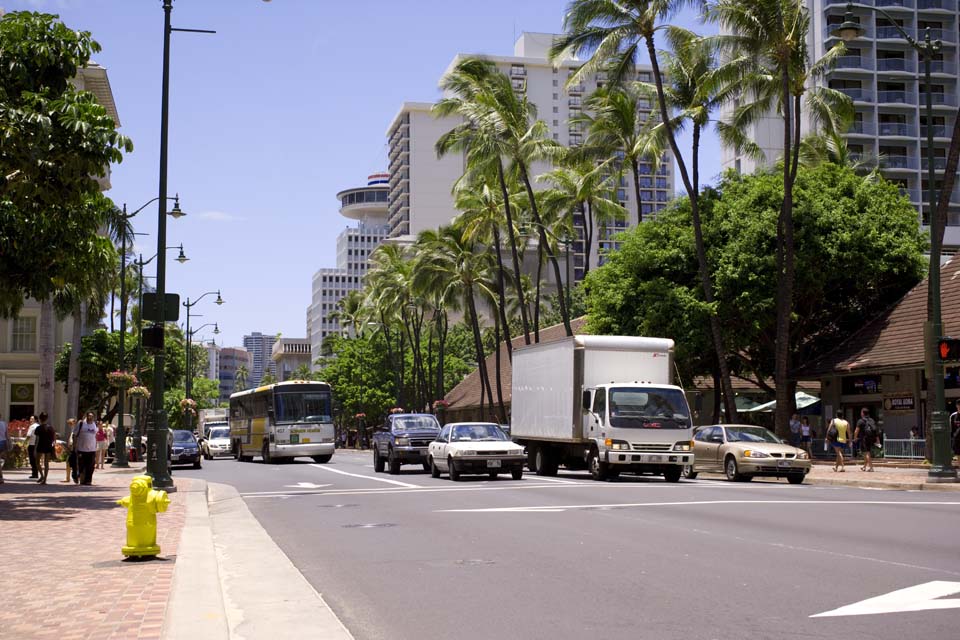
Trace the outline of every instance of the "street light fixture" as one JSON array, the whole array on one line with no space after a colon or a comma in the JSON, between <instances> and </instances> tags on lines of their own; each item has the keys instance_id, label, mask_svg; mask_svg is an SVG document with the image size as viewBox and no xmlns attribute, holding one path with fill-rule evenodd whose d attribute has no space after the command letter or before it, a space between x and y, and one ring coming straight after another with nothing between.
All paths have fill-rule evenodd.
<instances>
[{"instance_id":1,"label":"street light fixture","mask_svg":"<svg viewBox=\"0 0 960 640\"><path fill-rule=\"evenodd\" d=\"M830 33L846 42L859 38L865 31L861 25L854 20L853 8L874 11L884 16L918 54L924 64L924 75L928 188L928 214L931 239L931 246L928 276L928 302L930 310L930 318L925 325L924 338L925 361L932 386L931 393L936 403L931 410L932 463L928 472L928 482L957 482L957 470L952 465L952 451L946 410L941 409L944 405L944 381L941 366L942 362L937 352L937 344L943 333L942 326L940 273L941 269L942 233L937 208L937 196L935 186L934 128L931 83L932 61L942 47L940 40L932 40L929 26L925 29L923 41L919 42L906 32L896 19L880 7L848 3L842 23Z\"/></svg>"},{"instance_id":2,"label":"street light fixture","mask_svg":"<svg viewBox=\"0 0 960 640\"><path fill-rule=\"evenodd\" d=\"M159 199L159 196L148 201L131 213L127 213L127 206L125 202L123 206L121 233L121 270L120 287L121 307L119 357L119 366L121 370L125 369L126 308L126 241L129 221L149 205ZM113 467L124 468L129 466L127 457L126 438L126 431L124 423L125 415L125 389L121 386L118 390L118 404L120 408L117 420L116 439L119 444L115 449ZM180 218L183 214L179 207L178 194L175 198L174 210L168 213L175 218ZM180 249L183 256L183 248L181 243Z\"/></svg>"},{"instance_id":3,"label":"street light fixture","mask_svg":"<svg viewBox=\"0 0 960 640\"><path fill-rule=\"evenodd\" d=\"M220 305L224 303L219 290L206 292L193 301L189 298L182 304L187 309L186 326L186 364L185 399L192 399L192 367L191 363L192 343L192 336L197 330L191 331L190 326L191 309L204 298L209 295L216 294L215 304ZM192 416L188 411L187 416L187 426L189 430L192 426ZM218 324L212 323L215 328L215 333L219 333ZM210 326L211 322L200 327Z\"/></svg>"},{"instance_id":4,"label":"street light fixture","mask_svg":"<svg viewBox=\"0 0 960 640\"><path fill-rule=\"evenodd\" d=\"M184 252L182 243L179 248L179 255L175 260L182 264L190 260L189 259Z\"/></svg>"}]
</instances>

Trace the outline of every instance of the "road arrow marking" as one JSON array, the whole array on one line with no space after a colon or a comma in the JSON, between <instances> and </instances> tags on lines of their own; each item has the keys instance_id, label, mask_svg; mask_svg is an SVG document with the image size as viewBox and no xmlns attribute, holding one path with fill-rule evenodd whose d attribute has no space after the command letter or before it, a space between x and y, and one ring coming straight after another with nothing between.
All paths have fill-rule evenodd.
<instances>
[{"instance_id":1,"label":"road arrow marking","mask_svg":"<svg viewBox=\"0 0 960 640\"><path fill-rule=\"evenodd\" d=\"M317 489L327 487L332 485L328 484L317 484L310 482L300 482L295 485L283 485L287 488L304 489Z\"/></svg>"},{"instance_id":2,"label":"road arrow marking","mask_svg":"<svg viewBox=\"0 0 960 640\"><path fill-rule=\"evenodd\" d=\"M809 617L824 617L866 615L888 613L960 608L960 598L940 599L960 592L960 582L942 581L933 581L927 583L899 590L841 607L837 609L813 615Z\"/></svg>"}]
</instances>

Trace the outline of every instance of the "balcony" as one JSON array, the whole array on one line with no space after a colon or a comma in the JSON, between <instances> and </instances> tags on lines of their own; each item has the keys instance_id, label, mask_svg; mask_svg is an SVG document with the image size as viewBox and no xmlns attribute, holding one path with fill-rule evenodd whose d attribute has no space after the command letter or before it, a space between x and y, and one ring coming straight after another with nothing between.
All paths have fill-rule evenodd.
<instances>
[{"instance_id":1,"label":"balcony","mask_svg":"<svg viewBox=\"0 0 960 640\"><path fill-rule=\"evenodd\" d=\"M876 39L902 40L905 38L899 27L887 25L885 26L877 26L876 31ZM911 27L902 27L902 30L912 37L915 37L915 30Z\"/></svg>"},{"instance_id":2,"label":"balcony","mask_svg":"<svg viewBox=\"0 0 960 640\"><path fill-rule=\"evenodd\" d=\"M957 4L956 0L918 0L917 4L917 8L922 11L925 10L946 11L955 12L957 9Z\"/></svg>"},{"instance_id":3,"label":"balcony","mask_svg":"<svg viewBox=\"0 0 960 640\"><path fill-rule=\"evenodd\" d=\"M918 170L918 165L916 157L900 155L887 155L881 150L881 168L887 170Z\"/></svg>"},{"instance_id":4,"label":"balcony","mask_svg":"<svg viewBox=\"0 0 960 640\"><path fill-rule=\"evenodd\" d=\"M525 77L527 73L524 67L513 66L515 67L511 67L510 74L511 77Z\"/></svg>"},{"instance_id":5,"label":"balcony","mask_svg":"<svg viewBox=\"0 0 960 640\"><path fill-rule=\"evenodd\" d=\"M855 121L850 127L846 134L851 135L862 135L873 136L876 132L876 128L872 122Z\"/></svg>"},{"instance_id":6,"label":"balcony","mask_svg":"<svg viewBox=\"0 0 960 640\"><path fill-rule=\"evenodd\" d=\"M872 92L868 90L859 88L837 88L837 90L851 98L855 102L874 102L874 97Z\"/></svg>"},{"instance_id":7,"label":"balcony","mask_svg":"<svg viewBox=\"0 0 960 640\"><path fill-rule=\"evenodd\" d=\"M912 9L915 5L914 0L876 0L875 5L882 8L889 9Z\"/></svg>"},{"instance_id":8,"label":"balcony","mask_svg":"<svg viewBox=\"0 0 960 640\"><path fill-rule=\"evenodd\" d=\"M911 124L891 122L878 123L879 136L900 137L917 137L917 131L915 126Z\"/></svg>"},{"instance_id":9,"label":"balcony","mask_svg":"<svg viewBox=\"0 0 960 640\"><path fill-rule=\"evenodd\" d=\"M956 65L950 61L935 60L931 62L931 73L936 73L952 75L956 75Z\"/></svg>"},{"instance_id":10,"label":"balcony","mask_svg":"<svg viewBox=\"0 0 960 640\"><path fill-rule=\"evenodd\" d=\"M931 94L933 106L957 106L958 102L956 94L950 93L939 93L935 92ZM920 100L919 104L924 105L926 104L926 92L920 92Z\"/></svg>"},{"instance_id":11,"label":"balcony","mask_svg":"<svg viewBox=\"0 0 960 640\"><path fill-rule=\"evenodd\" d=\"M842 56L837 58L836 62L835 69L869 71L874 68L872 59L859 56Z\"/></svg>"},{"instance_id":12,"label":"balcony","mask_svg":"<svg viewBox=\"0 0 960 640\"><path fill-rule=\"evenodd\" d=\"M584 91L584 84L575 84L577 85L572 85L567 88L567 92L570 94L582 94Z\"/></svg>"},{"instance_id":13,"label":"balcony","mask_svg":"<svg viewBox=\"0 0 960 640\"><path fill-rule=\"evenodd\" d=\"M919 189L914 188L898 187L900 194L906 197L913 203L921 203L921 195Z\"/></svg>"},{"instance_id":14,"label":"balcony","mask_svg":"<svg viewBox=\"0 0 960 640\"><path fill-rule=\"evenodd\" d=\"M900 104L908 104L912 105L916 104L916 94L906 91L878 91L877 96L877 103Z\"/></svg>"},{"instance_id":15,"label":"balcony","mask_svg":"<svg viewBox=\"0 0 960 640\"><path fill-rule=\"evenodd\" d=\"M932 133L935 138L948 138L952 137L952 127L948 128L946 125L934 124L932 127ZM925 138L927 134L927 128L925 125L921 125L920 135Z\"/></svg>"},{"instance_id":16,"label":"balcony","mask_svg":"<svg viewBox=\"0 0 960 640\"><path fill-rule=\"evenodd\" d=\"M902 58L877 58L877 70L889 72L905 72L916 73L916 64L912 59Z\"/></svg>"},{"instance_id":17,"label":"balcony","mask_svg":"<svg viewBox=\"0 0 960 640\"><path fill-rule=\"evenodd\" d=\"M568 106L571 107L579 108L582 106L582 102L581 98L577 97L570 97L568 100Z\"/></svg>"}]
</instances>

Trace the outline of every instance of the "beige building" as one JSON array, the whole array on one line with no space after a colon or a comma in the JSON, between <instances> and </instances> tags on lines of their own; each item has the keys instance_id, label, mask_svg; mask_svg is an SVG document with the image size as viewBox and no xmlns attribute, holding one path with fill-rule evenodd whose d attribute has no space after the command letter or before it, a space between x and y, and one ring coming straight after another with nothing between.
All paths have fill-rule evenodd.
<instances>
[{"instance_id":1,"label":"beige building","mask_svg":"<svg viewBox=\"0 0 960 640\"><path fill-rule=\"evenodd\" d=\"M271 358L275 364L277 381L282 382L292 379L292 373L302 366L311 367L311 344L308 338L281 338L273 343Z\"/></svg>"},{"instance_id":2,"label":"beige building","mask_svg":"<svg viewBox=\"0 0 960 640\"><path fill-rule=\"evenodd\" d=\"M59 430L66 428L67 396L62 383L54 381L54 404L52 408L39 406L40 392L41 360L39 332L40 322L40 304L33 300L27 300L16 318L0 319L0 417L6 420L28 419L32 415L45 411L51 416L51 424ZM78 88L92 92L118 126L120 122L106 69L92 61L88 67L81 69L74 81ZM61 320L54 319L54 353L59 353L65 342L70 342L73 329L72 317ZM110 190L110 169L108 166L105 176L98 179L101 190Z\"/></svg>"}]
</instances>

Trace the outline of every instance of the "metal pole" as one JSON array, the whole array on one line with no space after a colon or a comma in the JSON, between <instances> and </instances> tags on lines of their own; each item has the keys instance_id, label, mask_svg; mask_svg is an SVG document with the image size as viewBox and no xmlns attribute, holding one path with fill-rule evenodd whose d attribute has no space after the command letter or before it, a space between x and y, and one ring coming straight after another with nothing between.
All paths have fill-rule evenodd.
<instances>
[{"instance_id":1,"label":"metal pole","mask_svg":"<svg viewBox=\"0 0 960 640\"><path fill-rule=\"evenodd\" d=\"M121 315L120 322L119 369L125 370L126 307L125 270L126 233L128 221L126 204L123 204L123 218L121 230L121 273L120 293L121 297L120 306ZM121 386L118 391L119 412L115 440L115 451L113 467L120 468L125 468L129 466L127 458L126 437L126 431L124 426L125 398L125 389Z\"/></svg>"},{"instance_id":2,"label":"metal pole","mask_svg":"<svg viewBox=\"0 0 960 640\"><path fill-rule=\"evenodd\" d=\"M952 466L952 452L949 439L948 414L945 410L943 367L937 349L938 338L943 335L942 327L940 271L941 241L940 221L937 212L937 196L935 186L935 159L933 141L933 108L931 78L932 57L935 46L931 41L929 26L925 32L923 47L916 47L924 59L924 77L926 98L928 185L929 226L931 235L931 252L928 279L931 307L930 330L927 335L927 349L933 353L932 392L936 405L932 407L931 420L932 463L928 473L927 482L956 482L958 473Z\"/></svg>"},{"instance_id":3,"label":"metal pole","mask_svg":"<svg viewBox=\"0 0 960 640\"><path fill-rule=\"evenodd\" d=\"M172 0L163 0L164 20L160 148L157 256L157 316L161 329L165 334L165 303L166 287L165 276L167 165L168 161L168 127L170 44ZM154 382L152 419L150 423L148 440L147 467L155 488L168 490L175 489L169 472L167 452L167 421L163 404L165 382L164 378L165 344L154 356Z\"/></svg>"},{"instance_id":4,"label":"metal pole","mask_svg":"<svg viewBox=\"0 0 960 640\"><path fill-rule=\"evenodd\" d=\"M191 305L188 297L184 305L187 309L186 320L186 368L185 391L185 399L191 399L192 381L191 361L192 343L190 328L190 315ZM186 424L188 429L192 429L192 416L188 408L186 415Z\"/></svg>"},{"instance_id":5,"label":"metal pole","mask_svg":"<svg viewBox=\"0 0 960 640\"><path fill-rule=\"evenodd\" d=\"M136 366L138 375L142 372L142 339L143 317L143 273L144 263L142 258L142 254L139 254L138 267L138 301L139 308L137 349L136 354ZM146 401L142 399L137 402L135 410L135 421L133 443L137 457L140 456L142 438L141 407Z\"/></svg>"}]
</instances>

